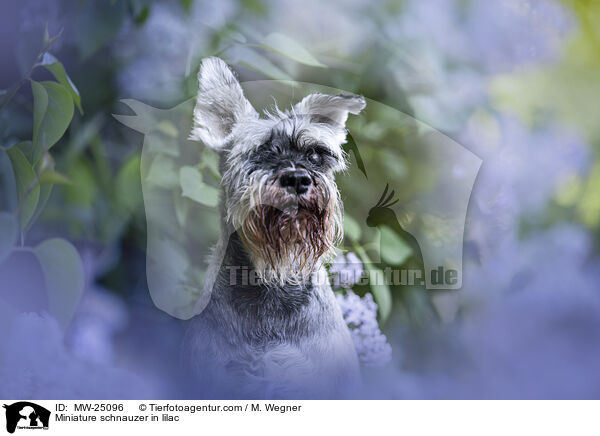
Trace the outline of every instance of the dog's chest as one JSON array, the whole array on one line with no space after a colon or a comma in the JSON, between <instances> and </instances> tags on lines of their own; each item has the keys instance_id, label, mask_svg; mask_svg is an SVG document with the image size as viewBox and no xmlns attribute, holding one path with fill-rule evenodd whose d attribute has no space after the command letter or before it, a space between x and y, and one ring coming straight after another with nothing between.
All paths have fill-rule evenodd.
<instances>
[{"instance_id":1,"label":"dog's chest","mask_svg":"<svg viewBox=\"0 0 600 436\"><path fill-rule=\"evenodd\" d=\"M236 334L241 336L244 341L257 346L264 346L271 343L281 341L291 343L296 343L314 335L319 324L327 317L328 302L324 300L321 290L310 285L288 285L284 286L247 286L231 287L226 298L228 309L238 330ZM328 326L320 324L321 329L327 330Z\"/></svg>"},{"instance_id":2,"label":"dog's chest","mask_svg":"<svg viewBox=\"0 0 600 436\"><path fill-rule=\"evenodd\" d=\"M229 361L226 366L252 389L263 389L265 397L292 397L301 393L317 397L333 392L341 394L344 389L355 388L358 380L358 365L352 341L338 308L331 289L316 288L287 289L288 295L282 295L280 290L266 289L265 292L279 292L278 297L257 291L258 295L241 297L229 306L236 321L228 325L236 331L229 331Z\"/></svg>"},{"instance_id":3,"label":"dog's chest","mask_svg":"<svg viewBox=\"0 0 600 436\"><path fill-rule=\"evenodd\" d=\"M220 388L225 385L232 389L253 397L286 398L301 396L316 398L349 394L348 390L355 389L359 382L358 362L351 338L331 288L286 289L286 294L276 289L221 289L206 309L196 320L191 339L192 350L199 370L206 372L210 366L219 374L208 383L218 380ZM244 291L252 291L246 295L238 294Z\"/></svg>"}]
</instances>

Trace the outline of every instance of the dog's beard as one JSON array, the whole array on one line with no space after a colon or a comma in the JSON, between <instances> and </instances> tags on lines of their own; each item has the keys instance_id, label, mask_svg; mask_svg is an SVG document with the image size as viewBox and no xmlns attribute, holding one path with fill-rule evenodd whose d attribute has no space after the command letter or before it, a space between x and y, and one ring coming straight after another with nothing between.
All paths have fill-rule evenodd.
<instances>
[{"instance_id":1,"label":"dog's beard","mask_svg":"<svg viewBox=\"0 0 600 436\"><path fill-rule=\"evenodd\" d=\"M248 186L230 217L248 251L257 274L264 283L302 283L308 279L320 262L327 261L333 253L335 246L342 239L342 209L338 191L333 181L317 176L308 196L297 197L288 193L280 187L273 177L264 176Z\"/></svg>"}]
</instances>

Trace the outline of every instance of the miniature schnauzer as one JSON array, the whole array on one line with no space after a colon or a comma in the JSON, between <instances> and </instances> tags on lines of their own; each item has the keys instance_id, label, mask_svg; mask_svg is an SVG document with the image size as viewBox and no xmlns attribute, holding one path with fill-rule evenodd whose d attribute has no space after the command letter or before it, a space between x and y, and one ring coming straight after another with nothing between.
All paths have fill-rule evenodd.
<instances>
[{"instance_id":1,"label":"miniature schnauzer","mask_svg":"<svg viewBox=\"0 0 600 436\"><path fill-rule=\"evenodd\" d=\"M209 273L213 281L210 300L205 309L192 321L184 342L184 350L202 387L200 394L209 397L294 398L336 398L353 396L360 385L359 365L352 339L327 278L325 267L342 235L342 204L333 174L346 168L346 157L342 147L346 140L345 124L349 113L357 114L366 106L363 96L311 94L287 111L275 110L261 118L246 98L234 74L222 60L212 57L203 60L199 73L199 87L190 139L198 140L219 153L222 178L221 225L221 240L216 248Z\"/></svg>"}]
</instances>

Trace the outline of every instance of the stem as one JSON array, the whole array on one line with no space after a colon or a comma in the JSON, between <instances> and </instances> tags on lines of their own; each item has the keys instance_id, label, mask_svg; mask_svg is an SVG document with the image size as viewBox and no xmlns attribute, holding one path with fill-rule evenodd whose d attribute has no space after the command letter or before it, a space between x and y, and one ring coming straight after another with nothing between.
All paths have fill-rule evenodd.
<instances>
[{"instance_id":1,"label":"stem","mask_svg":"<svg viewBox=\"0 0 600 436\"><path fill-rule=\"evenodd\" d=\"M44 55L51 47L58 38L62 35L63 29L61 29L57 35L51 38L46 42L44 44L41 51L36 58L35 62L33 64L27 72L17 83L13 84L6 94L2 100L0 104L0 112L5 107L23 85L25 83L30 79L32 74L35 69L39 65L42 60Z\"/></svg>"},{"instance_id":2,"label":"stem","mask_svg":"<svg viewBox=\"0 0 600 436\"><path fill-rule=\"evenodd\" d=\"M356 253L363 263L365 265L371 264L371 261L367 254L365 250L361 245L356 242L353 242L352 247L355 253Z\"/></svg>"}]
</instances>

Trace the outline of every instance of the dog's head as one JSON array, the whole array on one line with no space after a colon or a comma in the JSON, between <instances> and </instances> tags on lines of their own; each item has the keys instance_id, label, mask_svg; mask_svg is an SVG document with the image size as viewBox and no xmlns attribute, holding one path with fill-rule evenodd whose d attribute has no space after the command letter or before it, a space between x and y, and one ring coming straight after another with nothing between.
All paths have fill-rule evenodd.
<instances>
[{"instance_id":1,"label":"dog's head","mask_svg":"<svg viewBox=\"0 0 600 436\"><path fill-rule=\"evenodd\" d=\"M320 259L331 254L335 244L342 237L342 206L334 177L335 173L346 168L346 157L341 145L347 140L345 124L349 113L357 114L366 106L363 96L310 94L289 110L281 111L277 108L262 119L246 98L235 76L223 61L215 57L203 60L199 73L199 91L194 112L194 124L190 139L200 140L221 154L225 219L239 234L262 281L304 281L312 272Z\"/></svg>"}]
</instances>

